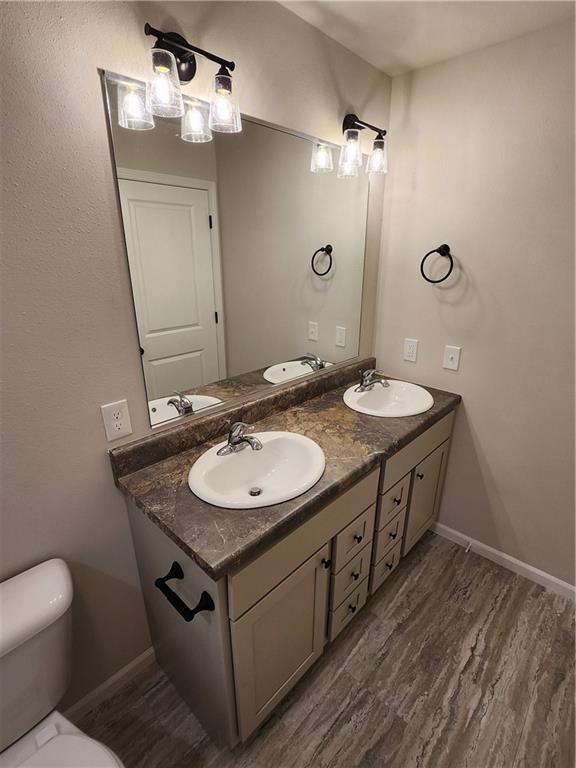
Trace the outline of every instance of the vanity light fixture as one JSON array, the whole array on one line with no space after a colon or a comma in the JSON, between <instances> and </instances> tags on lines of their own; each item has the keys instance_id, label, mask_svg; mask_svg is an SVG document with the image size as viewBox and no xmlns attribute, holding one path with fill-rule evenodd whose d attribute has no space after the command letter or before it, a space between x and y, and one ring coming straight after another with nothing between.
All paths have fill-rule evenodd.
<instances>
[{"instance_id":1,"label":"vanity light fixture","mask_svg":"<svg viewBox=\"0 0 576 768\"><path fill-rule=\"evenodd\" d=\"M181 117L184 112L183 102L177 70L176 59L170 51L159 48L152 48L151 54L153 73L152 79L147 85L147 102L149 110L153 115L168 118Z\"/></svg>"},{"instance_id":2,"label":"vanity light fixture","mask_svg":"<svg viewBox=\"0 0 576 768\"><path fill-rule=\"evenodd\" d=\"M373 150L368 160L366 171L369 175L374 174L382 174L387 172L387 155L385 139L386 131L362 120L355 114L350 113L345 116L342 127L344 136L344 143L341 149L338 173L338 178L350 178L358 175L358 169L362 164L362 156L359 139L359 132L364 129L368 129L376 133L376 138L373 145Z\"/></svg>"},{"instance_id":3,"label":"vanity light fixture","mask_svg":"<svg viewBox=\"0 0 576 768\"><path fill-rule=\"evenodd\" d=\"M332 151L331 147L326 144L319 142L313 144L312 156L311 160L310 171L314 173L325 173L333 171L333 164Z\"/></svg>"},{"instance_id":4,"label":"vanity light fixture","mask_svg":"<svg viewBox=\"0 0 576 768\"><path fill-rule=\"evenodd\" d=\"M117 87L117 101L118 123L121 127L133 130L151 130L155 126L153 117L147 106L146 90L141 84L140 86L135 83L124 83L118 82Z\"/></svg>"},{"instance_id":5,"label":"vanity light fixture","mask_svg":"<svg viewBox=\"0 0 576 768\"><path fill-rule=\"evenodd\" d=\"M180 94L180 83L186 83L192 80L196 73L196 53L220 66L214 81L214 91L211 97L208 124L210 130L228 133L234 133L242 131L241 118L238 103L232 92L232 73L236 67L234 63L191 44L183 37L177 33L160 31L146 23L144 28L145 34L157 37L152 51L153 59L156 52L160 63L160 71L154 66L155 75L150 87L150 91L160 95L159 102L168 100L167 76L173 73ZM162 71L168 64L160 62L160 52L168 54L170 63L174 68L168 66L168 71ZM184 104L179 112L172 115L162 114L162 116L185 116ZM158 87L153 88L158 75L164 75L164 80L158 79ZM150 104L152 113L157 115L154 104L151 97ZM198 113L195 114L191 121L199 125ZM203 141L210 140L204 137Z\"/></svg>"},{"instance_id":6,"label":"vanity light fixture","mask_svg":"<svg viewBox=\"0 0 576 768\"><path fill-rule=\"evenodd\" d=\"M181 130L180 135L182 140L193 143L205 143L213 140L213 136L208 123L208 114L209 108L207 104L194 100L184 100L184 114L181 121Z\"/></svg>"}]
</instances>

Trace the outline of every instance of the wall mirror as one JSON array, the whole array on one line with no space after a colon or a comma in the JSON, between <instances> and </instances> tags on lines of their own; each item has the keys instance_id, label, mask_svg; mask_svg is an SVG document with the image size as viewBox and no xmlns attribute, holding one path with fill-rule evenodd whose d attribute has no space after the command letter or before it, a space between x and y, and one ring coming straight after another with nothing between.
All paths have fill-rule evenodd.
<instances>
[{"instance_id":1,"label":"wall mirror","mask_svg":"<svg viewBox=\"0 0 576 768\"><path fill-rule=\"evenodd\" d=\"M308 137L243 116L243 131L235 134L214 134L212 142L198 143L183 140L180 119L154 118L154 128L137 130L120 126L125 89L143 95L145 84L108 72L101 72L112 146L151 424L156 425L195 411L314 372L318 368L358 356L369 181L363 172L355 178L340 179L333 173L311 173L312 142ZM312 271L312 254L330 243L332 255L319 251L315 263L322 276ZM336 165L338 148L332 149Z\"/></svg>"}]
</instances>

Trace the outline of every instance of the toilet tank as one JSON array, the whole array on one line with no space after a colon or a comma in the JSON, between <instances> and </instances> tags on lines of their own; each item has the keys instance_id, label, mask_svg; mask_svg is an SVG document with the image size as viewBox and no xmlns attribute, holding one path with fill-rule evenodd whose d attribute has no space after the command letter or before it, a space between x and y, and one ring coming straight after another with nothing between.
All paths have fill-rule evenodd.
<instances>
[{"instance_id":1,"label":"toilet tank","mask_svg":"<svg viewBox=\"0 0 576 768\"><path fill-rule=\"evenodd\" d=\"M70 671L70 609L73 593L72 581L68 567L62 559L50 559L0 584L0 717L0 751L5 749L36 724L57 706L69 683Z\"/></svg>"}]
</instances>

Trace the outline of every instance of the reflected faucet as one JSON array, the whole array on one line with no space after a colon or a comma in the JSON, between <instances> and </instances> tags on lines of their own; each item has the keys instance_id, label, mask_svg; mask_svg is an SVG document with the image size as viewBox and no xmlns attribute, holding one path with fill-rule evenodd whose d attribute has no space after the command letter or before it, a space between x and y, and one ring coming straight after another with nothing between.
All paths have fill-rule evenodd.
<instances>
[{"instance_id":1,"label":"reflected faucet","mask_svg":"<svg viewBox=\"0 0 576 768\"><path fill-rule=\"evenodd\" d=\"M316 355L307 353L297 358L297 360L301 361L301 365L309 365L313 371L318 371L324 369L326 366L326 362Z\"/></svg>"},{"instance_id":2,"label":"reflected faucet","mask_svg":"<svg viewBox=\"0 0 576 768\"><path fill-rule=\"evenodd\" d=\"M172 398L167 401L167 405L171 405L175 407L181 417L182 416L192 414L194 411L192 402L184 395L178 391L174 391L174 394L178 396L177 398Z\"/></svg>"},{"instance_id":3,"label":"reflected faucet","mask_svg":"<svg viewBox=\"0 0 576 768\"><path fill-rule=\"evenodd\" d=\"M368 369L362 372L360 384L355 388L354 392L364 392L373 389L375 384L379 384L385 387L389 387L390 385L389 381L384 378L384 373L376 369Z\"/></svg>"},{"instance_id":4,"label":"reflected faucet","mask_svg":"<svg viewBox=\"0 0 576 768\"><path fill-rule=\"evenodd\" d=\"M262 449L263 445L259 439L251 436L247 433L254 431L254 427L242 422L235 422L231 427L228 438L228 443L217 451L217 456L224 456L232 453L236 453L246 448L246 446L250 446L252 450L258 451Z\"/></svg>"}]
</instances>

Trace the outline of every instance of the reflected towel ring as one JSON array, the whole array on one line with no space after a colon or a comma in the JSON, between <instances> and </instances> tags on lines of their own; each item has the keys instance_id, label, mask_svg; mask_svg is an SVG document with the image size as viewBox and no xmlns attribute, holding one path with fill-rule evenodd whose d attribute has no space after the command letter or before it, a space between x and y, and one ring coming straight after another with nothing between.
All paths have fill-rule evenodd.
<instances>
[{"instance_id":1,"label":"reflected towel ring","mask_svg":"<svg viewBox=\"0 0 576 768\"><path fill-rule=\"evenodd\" d=\"M450 246L446 244L443 244L438 247L430 251L424 256L420 265L420 271L422 276L427 282L435 284L445 281L450 275L454 266L454 262L450 250ZM430 255L436 253L449 259L449 267L447 272L443 277L436 279L429 278L424 271L424 266L427 259Z\"/></svg>"},{"instance_id":2,"label":"reflected towel ring","mask_svg":"<svg viewBox=\"0 0 576 768\"><path fill-rule=\"evenodd\" d=\"M332 255L333 249L333 245L328 244L320 248L315 251L312 257L311 264L312 269L315 274L319 276L323 276L327 275L330 271L333 265L333 259ZM324 271L320 271L316 268L315 263L316 258L319 253L323 253L327 255L329 260L328 266Z\"/></svg>"}]
</instances>

